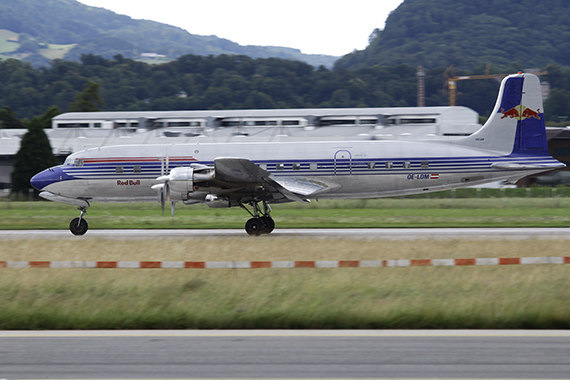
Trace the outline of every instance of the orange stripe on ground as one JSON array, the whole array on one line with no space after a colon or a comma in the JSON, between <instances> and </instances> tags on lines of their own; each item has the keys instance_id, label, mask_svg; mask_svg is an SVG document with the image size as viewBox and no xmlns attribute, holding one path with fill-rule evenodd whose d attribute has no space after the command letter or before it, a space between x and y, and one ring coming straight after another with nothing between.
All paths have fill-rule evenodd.
<instances>
[{"instance_id":1,"label":"orange stripe on ground","mask_svg":"<svg viewBox=\"0 0 570 380\"><path fill-rule=\"evenodd\" d=\"M414 267L417 266L431 266L432 264L432 263L431 259L413 259L411 260L410 261L410 266Z\"/></svg>"},{"instance_id":2,"label":"orange stripe on ground","mask_svg":"<svg viewBox=\"0 0 570 380\"><path fill-rule=\"evenodd\" d=\"M520 264L520 258L499 258L499 265L513 265Z\"/></svg>"},{"instance_id":3,"label":"orange stripe on ground","mask_svg":"<svg viewBox=\"0 0 570 380\"><path fill-rule=\"evenodd\" d=\"M252 269L265 268L271 268L272 266L272 262L270 261L252 261L250 266Z\"/></svg>"},{"instance_id":4,"label":"orange stripe on ground","mask_svg":"<svg viewBox=\"0 0 570 380\"><path fill-rule=\"evenodd\" d=\"M29 263L29 267L32 268L50 268L50 261L30 261Z\"/></svg>"},{"instance_id":5,"label":"orange stripe on ground","mask_svg":"<svg viewBox=\"0 0 570 380\"><path fill-rule=\"evenodd\" d=\"M140 268L148 269L153 268L161 268L162 264L162 262L158 261L141 261L140 264Z\"/></svg>"},{"instance_id":6,"label":"orange stripe on ground","mask_svg":"<svg viewBox=\"0 0 570 380\"><path fill-rule=\"evenodd\" d=\"M116 261L98 261L96 265L97 268L117 268L118 262Z\"/></svg>"},{"instance_id":7,"label":"orange stripe on ground","mask_svg":"<svg viewBox=\"0 0 570 380\"><path fill-rule=\"evenodd\" d=\"M338 263L338 267L341 268L356 268L360 266L360 260L340 260Z\"/></svg>"},{"instance_id":8,"label":"orange stripe on ground","mask_svg":"<svg viewBox=\"0 0 570 380\"><path fill-rule=\"evenodd\" d=\"M315 261L295 261L294 263L294 267L297 268L315 268Z\"/></svg>"},{"instance_id":9,"label":"orange stripe on ground","mask_svg":"<svg viewBox=\"0 0 570 380\"><path fill-rule=\"evenodd\" d=\"M206 267L205 262L201 261L186 261L184 265L185 268L196 269L203 269Z\"/></svg>"},{"instance_id":10,"label":"orange stripe on ground","mask_svg":"<svg viewBox=\"0 0 570 380\"><path fill-rule=\"evenodd\" d=\"M463 266L476 265L476 259L455 259L455 265L458 266Z\"/></svg>"}]
</instances>

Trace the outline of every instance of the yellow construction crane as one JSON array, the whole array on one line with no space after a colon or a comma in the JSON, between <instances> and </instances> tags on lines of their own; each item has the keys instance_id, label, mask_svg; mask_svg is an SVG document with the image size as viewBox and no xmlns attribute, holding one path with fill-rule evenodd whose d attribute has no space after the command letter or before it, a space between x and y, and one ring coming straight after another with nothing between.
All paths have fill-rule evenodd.
<instances>
[{"instance_id":1,"label":"yellow construction crane","mask_svg":"<svg viewBox=\"0 0 570 380\"><path fill-rule=\"evenodd\" d=\"M483 74L481 75L455 76L451 77L447 79L447 83L449 95L449 106L456 106L457 86L456 82L462 80L481 79L504 78L509 74Z\"/></svg>"},{"instance_id":2,"label":"yellow construction crane","mask_svg":"<svg viewBox=\"0 0 570 380\"><path fill-rule=\"evenodd\" d=\"M503 78L510 74L484 74L480 75L476 75L456 76L455 75L447 79L447 85L449 96L449 106L456 106L457 86L457 81L466 80L481 79ZM535 75L543 75L548 74L547 72L539 72Z\"/></svg>"}]
</instances>

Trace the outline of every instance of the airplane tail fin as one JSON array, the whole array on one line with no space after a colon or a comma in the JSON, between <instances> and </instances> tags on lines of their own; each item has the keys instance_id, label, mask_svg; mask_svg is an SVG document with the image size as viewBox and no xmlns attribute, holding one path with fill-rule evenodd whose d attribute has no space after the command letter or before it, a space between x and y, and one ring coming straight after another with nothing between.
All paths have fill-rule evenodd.
<instances>
[{"instance_id":1,"label":"airplane tail fin","mask_svg":"<svg viewBox=\"0 0 570 380\"><path fill-rule=\"evenodd\" d=\"M498 97L494 108L488 120L482 128L464 140L463 144L487 150L491 150L512 155L550 156L547 145L543 105L540 83L537 75L525 73L519 73L505 77L501 84Z\"/></svg>"}]
</instances>

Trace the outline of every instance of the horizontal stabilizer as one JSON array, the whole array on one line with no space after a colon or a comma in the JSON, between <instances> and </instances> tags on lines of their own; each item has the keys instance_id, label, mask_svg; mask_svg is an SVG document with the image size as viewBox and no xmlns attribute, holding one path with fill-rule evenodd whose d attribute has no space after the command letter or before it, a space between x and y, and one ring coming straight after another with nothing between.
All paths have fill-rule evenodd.
<instances>
[{"instance_id":1,"label":"horizontal stabilizer","mask_svg":"<svg viewBox=\"0 0 570 380\"><path fill-rule=\"evenodd\" d=\"M44 192L40 192L39 196L43 198L48 200L67 204L74 205L80 207L89 207L90 205L88 201L83 199L66 197L58 195L52 193L47 191L42 191Z\"/></svg>"},{"instance_id":2,"label":"horizontal stabilizer","mask_svg":"<svg viewBox=\"0 0 570 380\"><path fill-rule=\"evenodd\" d=\"M532 169L541 170L545 170L561 168L565 166L565 165L561 163L545 164L535 164L513 163L496 163L492 164L492 169L511 170L534 170Z\"/></svg>"}]
</instances>

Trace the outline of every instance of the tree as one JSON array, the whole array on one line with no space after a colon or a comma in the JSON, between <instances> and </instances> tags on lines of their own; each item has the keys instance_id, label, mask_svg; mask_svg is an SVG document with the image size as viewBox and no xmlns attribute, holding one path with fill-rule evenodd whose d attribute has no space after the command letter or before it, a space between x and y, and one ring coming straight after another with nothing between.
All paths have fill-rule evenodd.
<instances>
[{"instance_id":1,"label":"tree","mask_svg":"<svg viewBox=\"0 0 570 380\"><path fill-rule=\"evenodd\" d=\"M62 113L58 106L52 106L41 116L39 118L38 122L40 127L44 129L50 128L52 119Z\"/></svg>"},{"instance_id":2,"label":"tree","mask_svg":"<svg viewBox=\"0 0 570 380\"><path fill-rule=\"evenodd\" d=\"M7 106L0 109L0 127L8 129L9 128L16 128L16 129L25 127L23 123L16 117L14 113L10 107Z\"/></svg>"},{"instance_id":3,"label":"tree","mask_svg":"<svg viewBox=\"0 0 570 380\"><path fill-rule=\"evenodd\" d=\"M100 85L101 84L88 80L86 88L81 92L77 94L75 102L70 106L69 112L95 112L100 111L98 107L103 105L103 102L99 93Z\"/></svg>"},{"instance_id":4,"label":"tree","mask_svg":"<svg viewBox=\"0 0 570 380\"><path fill-rule=\"evenodd\" d=\"M30 181L31 177L41 171L52 166L57 165L57 160L53 153L49 140L43 129L49 114L47 113L54 112L53 108L41 117L36 117L29 122L28 132L22 138L20 148L15 157L13 170L11 178L12 184L12 192L21 193L27 193L31 186Z\"/></svg>"},{"instance_id":5,"label":"tree","mask_svg":"<svg viewBox=\"0 0 570 380\"><path fill-rule=\"evenodd\" d=\"M545 112L549 119L561 122L566 122L570 116L570 106L569 108L570 100L570 91L562 89L554 88L550 92L548 99L544 102Z\"/></svg>"}]
</instances>

